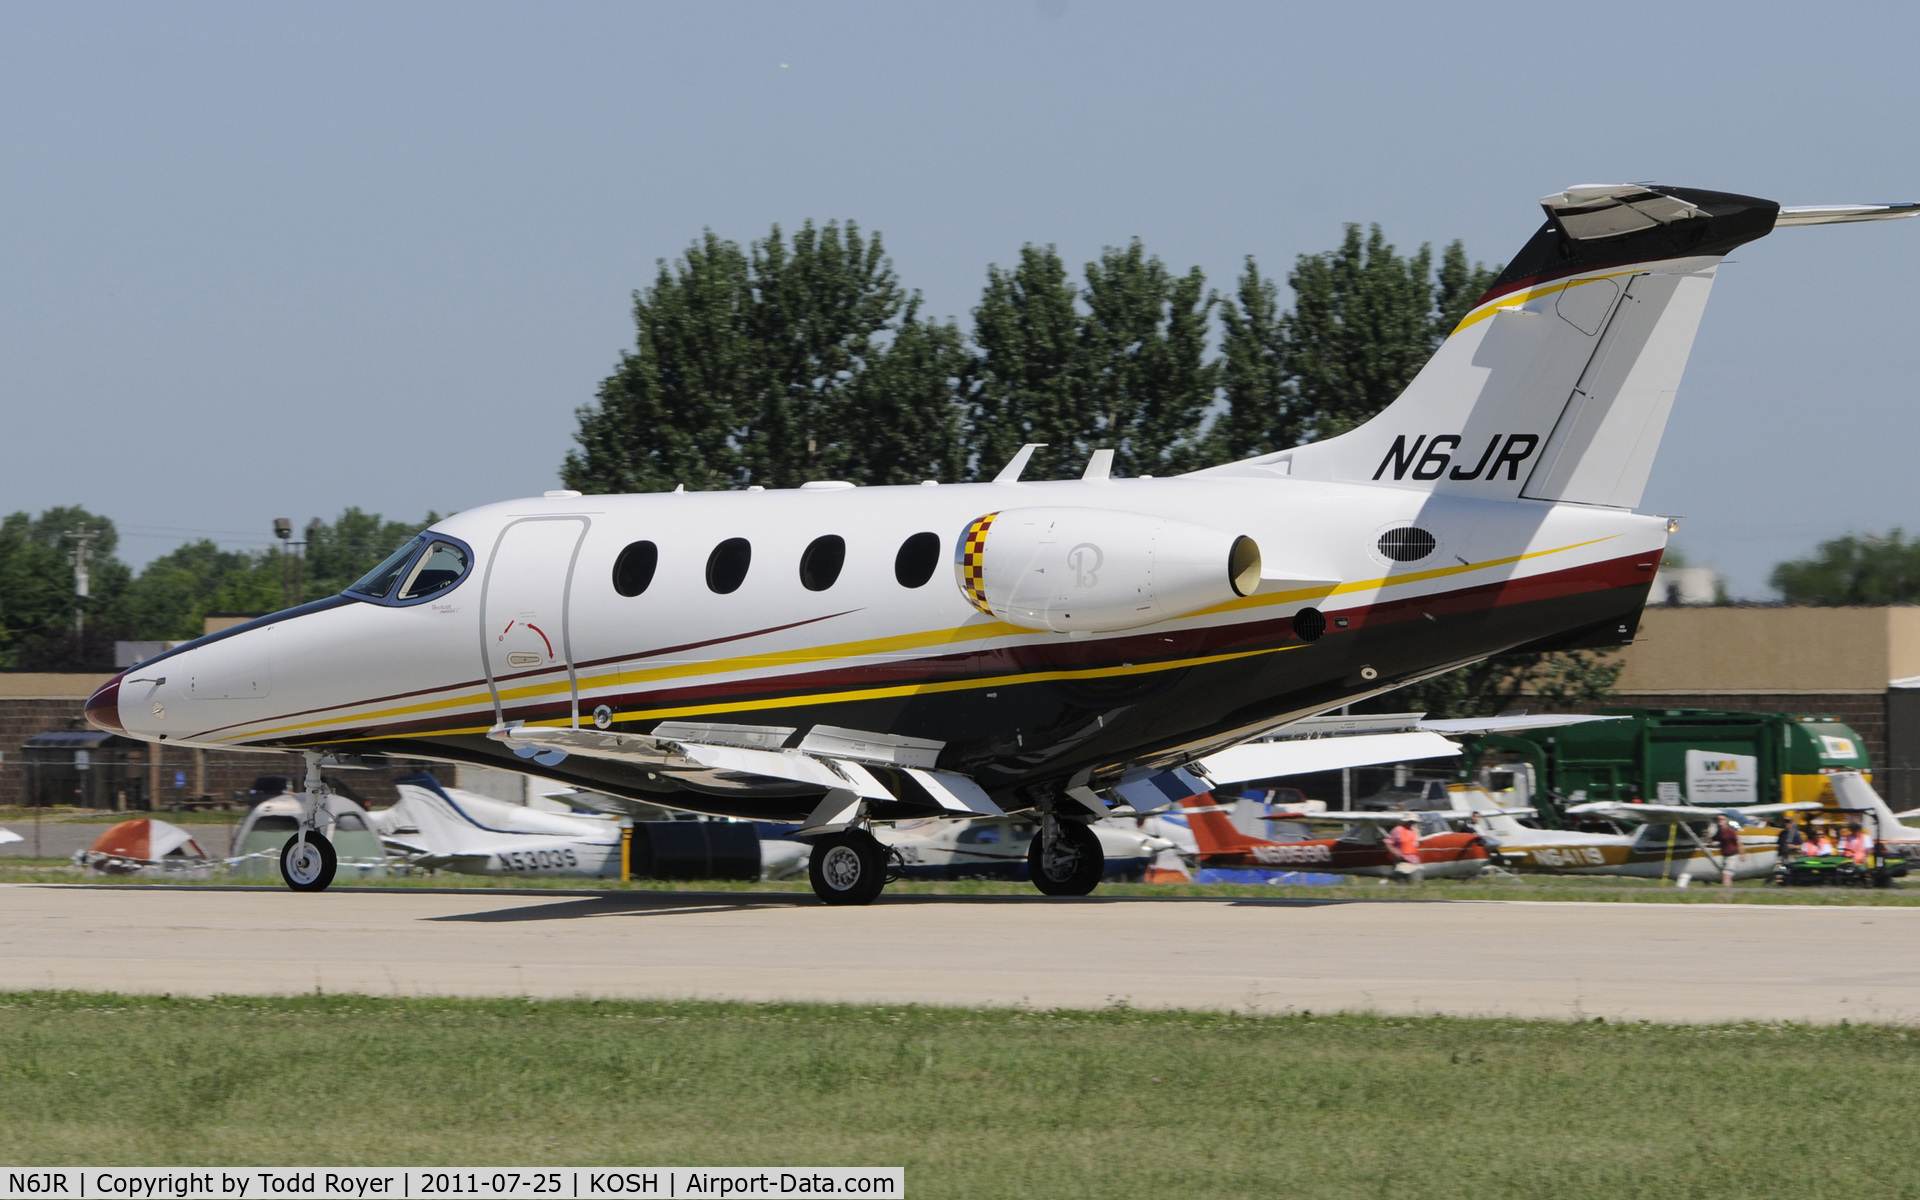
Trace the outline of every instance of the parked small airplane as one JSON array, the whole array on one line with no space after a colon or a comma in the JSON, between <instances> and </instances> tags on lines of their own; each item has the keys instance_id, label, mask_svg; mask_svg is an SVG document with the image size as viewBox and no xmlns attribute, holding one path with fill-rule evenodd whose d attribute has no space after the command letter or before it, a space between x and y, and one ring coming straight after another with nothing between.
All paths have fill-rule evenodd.
<instances>
[{"instance_id":1,"label":"parked small airplane","mask_svg":"<svg viewBox=\"0 0 1920 1200\"><path fill-rule=\"evenodd\" d=\"M1810 801L1713 809L1700 806L1603 801L1568 806L1567 813L1638 823L1638 828L1622 835L1527 829L1507 815L1480 814L1503 859L1522 870L1563 874L1616 875L1663 879L1720 879L1725 863L1713 839L1714 826L1723 812L1739 821L1742 855L1732 869L1736 880L1770 875L1778 861L1776 844L1780 829L1763 824L1760 819L1788 812L1819 809L1818 802Z\"/></svg>"},{"instance_id":2,"label":"parked small airplane","mask_svg":"<svg viewBox=\"0 0 1920 1200\"><path fill-rule=\"evenodd\" d=\"M1479 835L1454 831L1440 814L1416 812L1366 812L1309 810L1273 813L1268 819L1312 825L1343 825L1340 836L1280 841L1253 837L1238 830L1228 818L1225 809L1207 796L1185 798L1182 802L1198 848L1198 865L1213 868L1273 868L1371 876L1392 876L1399 861L1385 841L1385 828L1405 821L1420 830L1419 857L1423 878L1469 877L1484 870L1489 863L1488 845Z\"/></svg>"},{"instance_id":3,"label":"parked small airplane","mask_svg":"<svg viewBox=\"0 0 1920 1200\"><path fill-rule=\"evenodd\" d=\"M1021 879L1028 878L1030 847L1038 826L1029 819L1000 817L958 821L931 819L875 828L876 835L897 857L899 872L909 878L944 879L990 878ZM1126 826L1101 821L1092 827L1100 842L1106 879L1139 880L1162 851L1175 849L1175 842Z\"/></svg>"},{"instance_id":4,"label":"parked small airplane","mask_svg":"<svg viewBox=\"0 0 1920 1200\"><path fill-rule=\"evenodd\" d=\"M402 798L394 807L372 814L385 846L413 865L477 875L619 878L622 873L622 832L617 819L603 816L542 811L443 786L424 772L395 781Z\"/></svg>"},{"instance_id":5,"label":"parked small airplane","mask_svg":"<svg viewBox=\"0 0 1920 1200\"><path fill-rule=\"evenodd\" d=\"M1314 768L1315 742L1243 754L1247 739L1497 653L1619 645L1632 639L1672 523L1637 507L1718 265L1727 253L1780 227L1914 216L1920 204L1789 208L1755 197L1654 184L1575 186L1542 199L1546 220L1398 398L1374 419L1340 436L1173 478L1112 478L1113 450L1096 451L1079 481L1022 482L1028 446L991 483L873 488L820 479L796 489L590 497L567 491L470 509L437 523L341 594L198 639L115 676L88 701L88 719L105 730L186 746L304 753L310 807L282 875L293 889L324 888L333 868L319 771L325 756L409 756L514 766L630 800L760 820L803 821L818 895L830 903L870 903L884 884L887 851L869 830L872 821L1026 813L1036 821L1031 879L1044 893L1083 894L1103 877L1094 823L1145 790L1171 800L1228 782L1234 757L1259 758L1259 778Z\"/></svg>"}]
</instances>

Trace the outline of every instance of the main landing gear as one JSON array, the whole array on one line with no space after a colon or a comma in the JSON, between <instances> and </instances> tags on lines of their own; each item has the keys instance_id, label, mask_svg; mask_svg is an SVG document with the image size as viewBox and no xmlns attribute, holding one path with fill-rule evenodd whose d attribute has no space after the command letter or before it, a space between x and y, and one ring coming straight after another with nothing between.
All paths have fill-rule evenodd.
<instances>
[{"instance_id":1,"label":"main landing gear","mask_svg":"<svg viewBox=\"0 0 1920 1200\"><path fill-rule=\"evenodd\" d=\"M302 810L295 836L285 843L280 854L280 873L288 888L295 891L322 891L328 888L335 878L338 862L337 853L327 837L320 830L321 823L333 819L327 802L330 792L321 775L321 754L310 751L305 753L306 777L299 797Z\"/></svg>"},{"instance_id":2,"label":"main landing gear","mask_svg":"<svg viewBox=\"0 0 1920 1200\"><path fill-rule=\"evenodd\" d=\"M809 864L809 879L817 896L828 905L867 905L877 900L887 880L888 851L870 832L861 828L851 828L842 832L823 837L813 843Z\"/></svg>"},{"instance_id":3,"label":"main landing gear","mask_svg":"<svg viewBox=\"0 0 1920 1200\"><path fill-rule=\"evenodd\" d=\"M1028 855L1030 879L1039 891L1050 896L1082 896L1091 893L1104 877L1104 850L1095 831L1084 822L1060 819L1048 813L1043 815L1040 832L1031 840Z\"/></svg>"}]
</instances>

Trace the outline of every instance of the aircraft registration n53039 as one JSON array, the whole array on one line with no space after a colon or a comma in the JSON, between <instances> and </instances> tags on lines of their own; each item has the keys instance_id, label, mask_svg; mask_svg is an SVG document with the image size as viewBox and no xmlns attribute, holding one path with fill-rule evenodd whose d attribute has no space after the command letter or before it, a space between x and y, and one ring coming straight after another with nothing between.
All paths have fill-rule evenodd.
<instances>
[{"instance_id":1,"label":"aircraft registration n53039","mask_svg":"<svg viewBox=\"0 0 1920 1200\"><path fill-rule=\"evenodd\" d=\"M1144 784L1173 801L1204 788L1207 757L1265 731L1496 653L1629 642L1667 539L1667 519L1635 512L1719 262L1726 253L1781 226L1913 216L1919 205L1788 208L1747 196L1654 185L1594 185L1545 197L1546 221L1402 395L1376 418L1339 437L1173 478L1112 479L1104 450L1078 481L1022 481L1026 449L991 483L869 488L822 480L793 490L604 496L560 492L473 509L440 522L342 594L207 636L113 678L87 706L94 724L146 740L306 753L311 796L323 755L397 755L526 768L618 798L741 817L804 822L815 889L831 903L866 903L879 894L887 866L872 820L1032 813L1031 878L1047 893L1084 893L1100 880L1100 847L1088 824ZM324 887L332 872L321 804L282 860L290 886Z\"/></svg>"}]
</instances>

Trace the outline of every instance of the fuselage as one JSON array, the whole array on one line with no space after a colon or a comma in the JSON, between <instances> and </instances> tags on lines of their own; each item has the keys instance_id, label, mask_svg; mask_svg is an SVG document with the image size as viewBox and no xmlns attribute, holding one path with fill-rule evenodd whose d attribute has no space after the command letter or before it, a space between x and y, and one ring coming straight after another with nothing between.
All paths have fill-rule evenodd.
<instances>
[{"instance_id":1,"label":"fuselage","mask_svg":"<svg viewBox=\"0 0 1920 1200\"><path fill-rule=\"evenodd\" d=\"M1277 724L1512 648L1629 641L1667 536L1663 519L1597 506L1498 499L1282 477L1206 477L538 498L488 505L442 520L428 533L459 547L467 564L455 583L415 603L334 597L199 640L117 676L88 706L93 721L136 737L194 746L403 756L521 766L487 731L511 721L648 734L663 722L784 729L796 741L818 726L936 742L940 769L967 774L1000 798L1132 766L1171 764ZM1148 514L1255 539L1270 580L1258 593L1142 627L1102 633L1055 633L1012 625L978 609L955 579L955 546L977 517L1037 505ZM666 776L576 755L540 758L539 773L603 791L703 811L774 820L803 817L820 794L802 783ZM830 534L844 540L843 560L823 587L817 559L803 572L810 545ZM637 544L652 543L644 587L633 593ZM1431 535L1406 562L1409 526ZM939 543L930 575L912 551ZM1325 626L1295 628L1306 608Z\"/></svg>"}]
</instances>

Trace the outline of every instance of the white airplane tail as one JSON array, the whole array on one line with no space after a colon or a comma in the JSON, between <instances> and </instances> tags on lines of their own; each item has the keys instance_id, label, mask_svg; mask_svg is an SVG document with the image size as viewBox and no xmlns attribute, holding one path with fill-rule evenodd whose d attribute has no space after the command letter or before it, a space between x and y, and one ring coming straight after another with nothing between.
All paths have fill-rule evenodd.
<instances>
[{"instance_id":1,"label":"white airplane tail","mask_svg":"<svg viewBox=\"0 0 1920 1200\"><path fill-rule=\"evenodd\" d=\"M1597 185L1571 188L1541 200L1549 218L1395 402L1363 426L1337 437L1213 470L1221 474L1277 473L1313 479L1369 483L1500 500L1523 498L1632 508L1639 503L1718 265L1728 251L1771 232L1781 208L1775 202L1731 194L1655 185Z\"/></svg>"},{"instance_id":2,"label":"white airplane tail","mask_svg":"<svg viewBox=\"0 0 1920 1200\"><path fill-rule=\"evenodd\" d=\"M1863 810L1872 815L1875 827L1869 831L1879 838L1897 835L1901 837L1920 836L1920 831L1905 825L1886 801L1860 772L1836 772L1828 776L1836 801L1842 809Z\"/></svg>"},{"instance_id":3,"label":"white airplane tail","mask_svg":"<svg viewBox=\"0 0 1920 1200\"><path fill-rule=\"evenodd\" d=\"M453 856L490 853L494 843L500 840L498 835L479 826L454 805L440 788L402 782L397 786L405 801L408 814L418 831L417 841L437 855Z\"/></svg>"}]
</instances>

